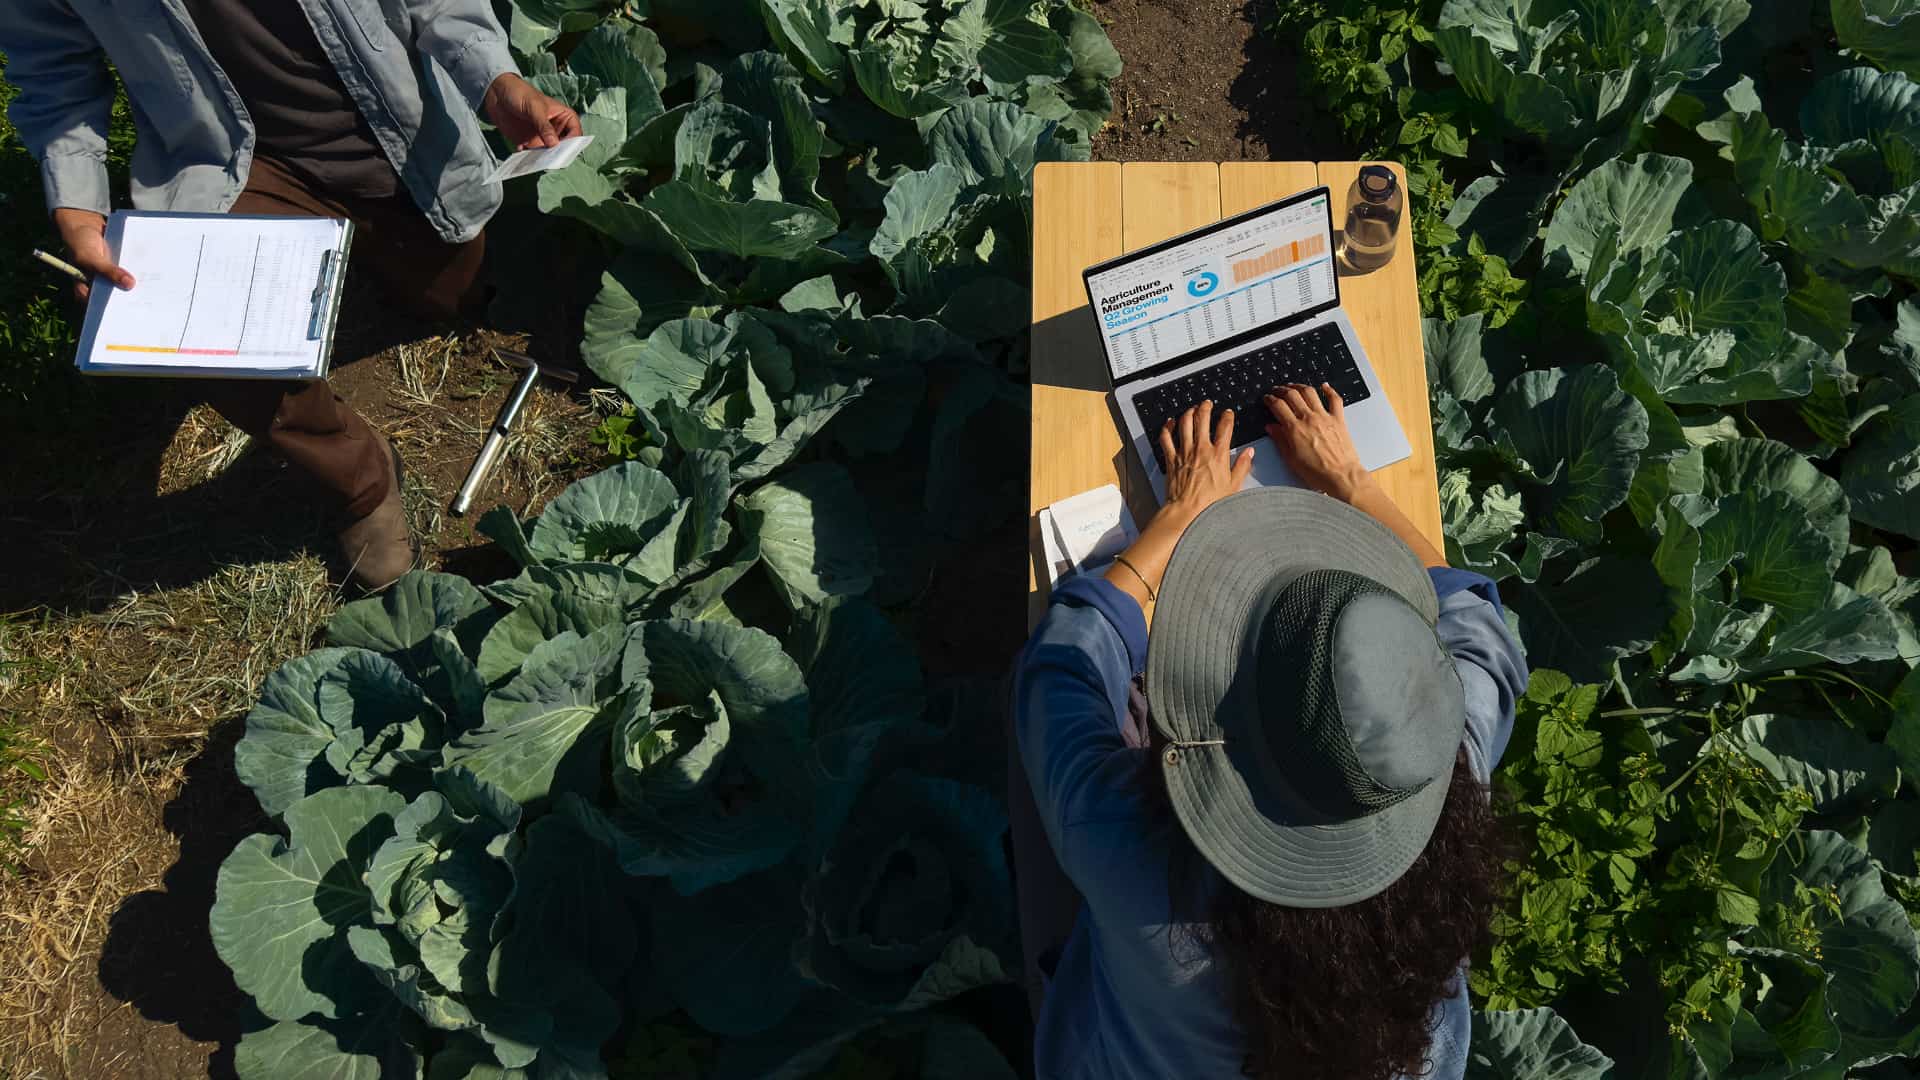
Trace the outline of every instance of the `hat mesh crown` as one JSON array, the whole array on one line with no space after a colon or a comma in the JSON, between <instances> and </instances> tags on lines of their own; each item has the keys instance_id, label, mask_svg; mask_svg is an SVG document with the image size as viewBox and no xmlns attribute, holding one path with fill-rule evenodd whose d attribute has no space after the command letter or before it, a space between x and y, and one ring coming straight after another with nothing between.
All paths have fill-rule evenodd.
<instances>
[{"instance_id":1,"label":"hat mesh crown","mask_svg":"<svg viewBox=\"0 0 1920 1080\"><path fill-rule=\"evenodd\" d=\"M1365 595L1398 595L1367 577L1334 568L1304 572L1276 598L1263 627L1258 648L1260 720L1274 761L1287 772L1288 782L1322 812L1343 816L1372 814L1400 802L1424 788L1429 780L1405 788L1380 784L1361 763L1343 719L1334 677L1333 648L1335 631L1348 604Z\"/></svg>"}]
</instances>

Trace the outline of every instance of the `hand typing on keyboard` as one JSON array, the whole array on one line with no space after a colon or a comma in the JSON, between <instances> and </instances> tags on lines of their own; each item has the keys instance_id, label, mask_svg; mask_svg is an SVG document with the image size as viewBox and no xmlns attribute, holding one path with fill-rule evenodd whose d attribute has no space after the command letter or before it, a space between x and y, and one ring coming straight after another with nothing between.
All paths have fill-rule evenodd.
<instances>
[{"instance_id":1,"label":"hand typing on keyboard","mask_svg":"<svg viewBox=\"0 0 1920 1080\"><path fill-rule=\"evenodd\" d=\"M1231 408L1214 415L1214 402L1208 399L1166 421L1157 436L1162 460L1168 462L1166 509L1195 515L1213 502L1238 490L1253 468L1254 448L1248 447L1235 457L1230 439L1235 427L1235 416Z\"/></svg>"},{"instance_id":2,"label":"hand typing on keyboard","mask_svg":"<svg viewBox=\"0 0 1920 1080\"><path fill-rule=\"evenodd\" d=\"M1266 429L1293 474L1308 486L1349 503L1357 490L1371 479L1361 463L1344 418L1344 399L1331 385L1323 383L1317 388L1296 384L1285 385L1263 399L1273 421Z\"/></svg>"}]
</instances>

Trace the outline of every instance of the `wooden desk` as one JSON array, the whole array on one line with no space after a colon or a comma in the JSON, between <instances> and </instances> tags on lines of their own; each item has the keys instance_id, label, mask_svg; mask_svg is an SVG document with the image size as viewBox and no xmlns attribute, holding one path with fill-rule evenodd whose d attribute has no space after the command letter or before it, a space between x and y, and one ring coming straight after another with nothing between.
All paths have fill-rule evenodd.
<instances>
[{"instance_id":1,"label":"wooden desk","mask_svg":"<svg viewBox=\"0 0 1920 1080\"><path fill-rule=\"evenodd\" d=\"M1080 275L1090 265L1324 182L1333 191L1336 229L1360 162L1214 163L1040 163L1034 173L1031 373L1032 383L1030 514L1062 498L1112 482L1121 487L1138 522L1149 519L1156 502L1141 468L1121 439L1110 402L1110 381L1097 328ZM1341 301L1413 447L1412 456L1375 473L1387 492L1437 547L1443 546L1412 242L1405 232L1390 264L1369 274L1340 274ZM1030 627L1044 610L1037 529L1032 527L1033 550L1029 565ZM1404 172L1397 163L1389 163L1406 189Z\"/></svg>"}]
</instances>

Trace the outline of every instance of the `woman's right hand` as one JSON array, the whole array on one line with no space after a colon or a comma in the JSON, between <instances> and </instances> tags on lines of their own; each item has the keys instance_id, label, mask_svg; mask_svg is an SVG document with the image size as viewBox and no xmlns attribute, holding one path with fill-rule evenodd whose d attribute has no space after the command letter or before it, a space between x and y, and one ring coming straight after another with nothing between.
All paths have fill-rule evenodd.
<instances>
[{"instance_id":1,"label":"woman's right hand","mask_svg":"<svg viewBox=\"0 0 1920 1080\"><path fill-rule=\"evenodd\" d=\"M1344 418L1344 401L1330 385L1324 383L1317 389L1293 383L1280 388L1263 399L1274 421L1266 429L1292 473L1311 488L1351 504L1356 494L1372 483L1371 474L1362 466Z\"/></svg>"},{"instance_id":2,"label":"woman's right hand","mask_svg":"<svg viewBox=\"0 0 1920 1080\"><path fill-rule=\"evenodd\" d=\"M132 289L135 283L133 276L115 263L104 235L107 223L107 218L99 213L61 206L52 212L52 219L76 267L90 275L103 275L120 289ZM90 293L90 280L74 284L75 295L83 302Z\"/></svg>"}]
</instances>

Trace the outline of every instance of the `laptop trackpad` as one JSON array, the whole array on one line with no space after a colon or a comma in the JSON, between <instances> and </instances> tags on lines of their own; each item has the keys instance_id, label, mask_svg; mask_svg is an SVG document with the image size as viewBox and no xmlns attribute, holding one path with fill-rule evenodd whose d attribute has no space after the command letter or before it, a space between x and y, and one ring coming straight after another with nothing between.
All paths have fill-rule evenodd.
<instances>
[{"instance_id":1,"label":"laptop trackpad","mask_svg":"<svg viewBox=\"0 0 1920 1080\"><path fill-rule=\"evenodd\" d=\"M1264 486L1304 486L1286 465L1278 449L1270 439L1263 437L1251 445L1256 448L1253 470L1242 486L1242 490Z\"/></svg>"}]
</instances>

